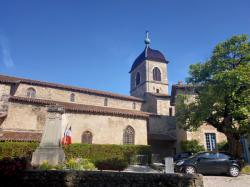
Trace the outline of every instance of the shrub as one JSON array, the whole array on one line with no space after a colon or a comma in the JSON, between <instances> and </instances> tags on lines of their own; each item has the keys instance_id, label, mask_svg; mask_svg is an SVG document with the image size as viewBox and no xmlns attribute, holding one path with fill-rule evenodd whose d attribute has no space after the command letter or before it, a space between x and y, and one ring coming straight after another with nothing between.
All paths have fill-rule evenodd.
<instances>
[{"instance_id":1,"label":"shrub","mask_svg":"<svg viewBox=\"0 0 250 187\"><path fill-rule=\"evenodd\" d=\"M79 158L73 159L75 158L73 158L69 159L66 163L66 167L67 169L78 170L93 170L95 169L95 165L87 159Z\"/></svg>"},{"instance_id":2,"label":"shrub","mask_svg":"<svg viewBox=\"0 0 250 187\"><path fill-rule=\"evenodd\" d=\"M93 162L96 163L96 161L103 160L111 159L115 157L123 160L127 162L128 163L130 163L132 158L139 154L142 155L147 155L149 159L148 159L150 162L151 158L151 151L150 146L142 145L110 145L90 144L70 144L72 145L65 146L64 149L66 156L67 159L74 158L85 158L89 159Z\"/></svg>"},{"instance_id":3,"label":"shrub","mask_svg":"<svg viewBox=\"0 0 250 187\"><path fill-rule=\"evenodd\" d=\"M182 141L181 144L181 148L183 152L190 152L195 153L203 151L205 151L204 146L198 144L200 143L196 140L188 140L186 141Z\"/></svg>"},{"instance_id":4,"label":"shrub","mask_svg":"<svg viewBox=\"0 0 250 187\"><path fill-rule=\"evenodd\" d=\"M116 170L120 171L125 169L128 165L128 162L120 158L108 158L110 159L97 160L95 163L96 167L100 170Z\"/></svg>"},{"instance_id":5,"label":"shrub","mask_svg":"<svg viewBox=\"0 0 250 187\"><path fill-rule=\"evenodd\" d=\"M223 141L217 144L217 149L220 151L229 151L229 146L227 142L225 141Z\"/></svg>"},{"instance_id":6,"label":"shrub","mask_svg":"<svg viewBox=\"0 0 250 187\"><path fill-rule=\"evenodd\" d=\"M90 160L93 164L100 163L105 163L111 160L112 163L117 163L126 162L126 166L127 165L132 162L136 155L146 155L148 159L149 165L151 160L151 150L150 146L144 145L110 145L87 144L73 144L63 147L66 156L66 160L70 160L72 158L85 158ZM0 142L0 159L4 157L8 157L12 158L17 157L26 157L28 161L30 161L33 153L39 144L34 142ZM93 166L88 166L91 168ZM115 155L115 160L114 158Z\"/></svg>"},{"instance_id":7,"label":"shrub","mask_svg":"<svg viewBox=\"0 0 250 187\"><path fill-rule=\"evenodd\" d=\"M246 165L246 166L242 168L241 173L244 174L250 174L250 165Z\"/></svg>"},{"instance_id":8,"label":"shrub","mask_svg":"<svg viewBox=\"0 0 250 187\"><path fill-rule=\"evenodd\" d=\"M26 158L4 158L0 160L0 175L7 176L11 176L16 175L20 173L27 168L27 162Z\"/></svg>"},{"instance_id":9,"label":"shrub","mask_svg":"<svg viewBox=\"0 0 250 187\"><path fill-rule=\"evenodd\" d=\"M84 170L95 170L96 169L94 164L88 159L81 159L80 162L80 164Z\"/></svg>"},{"instance_id":10,"label":"shrub","mask_svg":"<svg viewBox=\"0 0 250 187\"><path fill-rule=\"evenodd\" d=\"M54 168L53 166L48 163L48 161L44 161L39 167L39 169L44 170L50 170Z\"/></svg>"},{"instance_id":11,"label":"shrub","mask_svg":"<svg viewBox=\"0 0 250 187\"><path fill-rule=\"evenodd\" d=\"M70 159L66 162L66 168L69 169L76 170L80 170L80 169L79 165L80 166L77 162L76 159L72 158Z\"/></svg>"},{"instance_id":12,"label":"shrub","mask_svg":"<svg viewBox=\"0 0 250 187\"><path fill-rule=\"evenodd\" d=\"M35 150L39 144L40 143L34 142L0 142L0 159L2 159L6 157L11 158L20 157L24 157L28 160L30 161L32 156L32 154Z\"/></svg>"}]
</instances>

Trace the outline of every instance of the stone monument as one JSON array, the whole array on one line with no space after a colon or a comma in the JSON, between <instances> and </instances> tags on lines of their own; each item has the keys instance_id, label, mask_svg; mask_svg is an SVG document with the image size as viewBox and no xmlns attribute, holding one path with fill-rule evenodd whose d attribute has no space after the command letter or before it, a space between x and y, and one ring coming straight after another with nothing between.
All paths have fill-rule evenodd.
<instances>
[{"instance_id":1,"label":"stone monument","mask_svg":"<svg viewBox=\"0 0 250 187\"><path fill-rule=\"evenodd\" d=\"M166 157L165 160L165 173L174 173L174 166L173 157Z\"/></svg>"},{"instance_id":2,"label":"stone monument","mask_svg":"<svg viewBox=\"0 0 250 187\"><path fill-rule=\"evenodd\" d=\"M54 166L64 162L65 158L65 155L60 143L61 141L62 116L64 112L64 108L60 106L56 105L49 105L47 111L47 117L42 137L41 142L39 146L35 151L32 156L32 160L31 164L34 166L38 166L47 161L48 163L49 164Z\"/></svg>"}]
</instances>

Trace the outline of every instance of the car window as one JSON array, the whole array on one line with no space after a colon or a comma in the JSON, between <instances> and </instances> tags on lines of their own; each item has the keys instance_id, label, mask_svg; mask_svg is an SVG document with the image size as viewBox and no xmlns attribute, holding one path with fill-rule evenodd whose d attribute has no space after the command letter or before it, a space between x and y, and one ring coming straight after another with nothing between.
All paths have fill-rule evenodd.
<instances>
[{"instance_id":1,"label":"car window","mask_svg":"<svg viewBox=\"0 0 250 187\"><path fill-rule=\"evenodd\" d=\"M220 159L230 159L230 156L222 153L219 153L218 155Z\"/></svg>"},{"instance_id":2,"label":"car window","mask_svg":"<svg viewBox=\"0 0 250 187\"><path fill-rule=\"evenodd\" d=\"M214 159L218 158L217 154L213 153L204 153L200 155L200 158L209 159Z\"/></svg>"}]
</instances>

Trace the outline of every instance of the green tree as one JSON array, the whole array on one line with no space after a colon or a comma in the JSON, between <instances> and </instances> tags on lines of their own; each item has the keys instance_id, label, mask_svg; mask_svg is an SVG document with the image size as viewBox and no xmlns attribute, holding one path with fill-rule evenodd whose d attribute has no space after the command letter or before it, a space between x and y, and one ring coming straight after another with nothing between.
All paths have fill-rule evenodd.
<instances>
[{"instance_id":1,"label":"green tree","mask_svg":"<svg viewBox=\"0 0 250 187\"><path fill-rule=\"evenodd\" d=\"M188 140L186 141L182 141L181 144L181 150L185 152L189 152L196 153L203 151L205 151L204 146L198 144L200 143L196 140Z\"/></svg>"},{"instance_id":2,"label":"green tree","mask_svg":"<svg viewBox=\"0 0 250 187\"><path fill-rule=\"evenodd\" d=\"M241 157L242 153L242 147L240 143L240 137L250 133L250 43L247 35L239 35L220 43L215 47L211 56L206 62L195 64L190 66L189 75L187 82L194 85L196 93L195 102L187 102L186 97L184 96L178 96L176 106L176 113L178 125L187 130L195 130L205 123L211 125L226 135L229 146L229 150L235 157Z\"/></svg>"}]
</instances>

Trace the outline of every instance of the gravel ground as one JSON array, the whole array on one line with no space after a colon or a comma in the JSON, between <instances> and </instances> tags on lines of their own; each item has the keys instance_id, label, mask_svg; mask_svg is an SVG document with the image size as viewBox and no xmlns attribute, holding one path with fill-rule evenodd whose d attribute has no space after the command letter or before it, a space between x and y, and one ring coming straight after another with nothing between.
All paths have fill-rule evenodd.
<instances>
[{"instance_id":1,"label":"gravel ground","mask_svg":"<svg viewBox=\"0 0 250 187\"><path fill-rule=\"evenodd\" d=\"M250 175L241 175L237 177L218 176L203 176L204 186L205 187L250 187Z\"/></svg>"}]
</instances>

